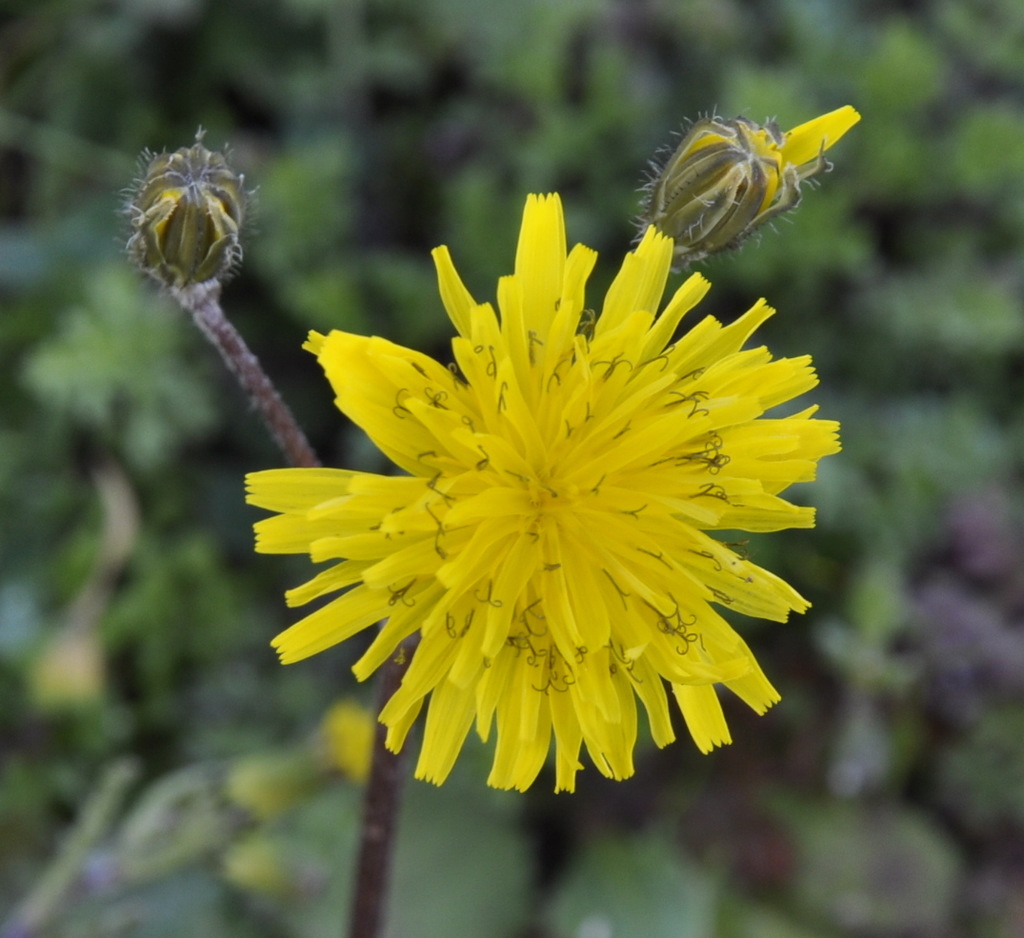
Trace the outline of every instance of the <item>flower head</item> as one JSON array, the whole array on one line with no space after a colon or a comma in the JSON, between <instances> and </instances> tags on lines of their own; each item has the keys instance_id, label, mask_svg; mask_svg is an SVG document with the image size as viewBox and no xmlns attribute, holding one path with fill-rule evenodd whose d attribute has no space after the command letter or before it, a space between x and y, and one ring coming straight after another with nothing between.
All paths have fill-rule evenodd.
<instances>
[{"instance_id":1,"label":"flower head","mask_svg":"<svg viewBox=\"0 0 1024 938\"><path fill-rule=\"evenodd\" d=\"M741 116L729 121L716 117L701 118L692 125L677 148L649 184L641 224L652 225L675 240L677 265L695 262L718 251L738 246L751 232L800 204L800 183L832 168L823 154L861 119L857 111L847 105L783 133L773 120L762 126Z\"/></svg>"},{"instance_id":2,"label":"flower head","mask_svg":"<svg viewBox=\"0 0 1024 938\"><path fill-rule=\"evenodd\" d=\"M499 314L467 293L444 247L434 251L442 300L456 329L453 369L381 338L312 333L306 347L319 358L340 406L407 475L385 476L339 469L273 469L248 476L249 502L278 513L256 524L258 551L307 554L328 567L286 596L290 605L345 591L273 640L285 664L316 654L387 618L353 672L364 680L411 634L421 636L401 685L380 714L391 748L398 751L425 704L428 712L416 776L440 783L447 776L471 727L484 738L498 731L490 785L524 790L534 781L556 739L556 789L573 789L582 745L600 772L617 780L631 775L640 702L659 746L674 740L667 686L702 751L731 740L714 685L722 683L759 713L779 699L745 643L715 607L780 621L809 605L790 586L738 554L708 532L813 526L813 512L779 497L787 485L813 479L818 458L838 450L837 424L813 418L814 407L789 416L764 417L766 411L812 388L817 382L808 357L774 360L765 348L742 349L750 334L774 312L762 300L729 327L707 317L674 342L677 325L709 289L703 276L691 276L657 315L673 254L673 242L651 228L620 269L597 316L585 306L584 287L597 255L580 244L567 254L561 201L554 195L527 199L513 274L498 281Z\"/></svg>"}]
</instances>

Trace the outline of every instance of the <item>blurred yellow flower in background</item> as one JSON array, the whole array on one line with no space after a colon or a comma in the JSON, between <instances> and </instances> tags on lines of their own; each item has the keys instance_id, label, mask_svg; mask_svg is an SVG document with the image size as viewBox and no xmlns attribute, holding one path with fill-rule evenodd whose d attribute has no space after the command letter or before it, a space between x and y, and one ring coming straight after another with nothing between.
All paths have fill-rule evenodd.
<instances>
[{"instance_id":1,"label":"blurred yellow flower in background","mask_svg":"<svg viewBox=\"0 0 1024 938\"><path fill-rule=\"evenodd\" d=\"M269 470L248 475L248 501L277 514L256 524L258 552L307 554L326 569L286 595L291 606L344 591L273 640L284 664L300 661L387 619L353 672L363 681L411 634L421 637L402 682L381 713L391 750L399 750L425 704L429 705L416 776L439 784L447 777L471 727L485 739L498 730L490 785L524 790L536 779L555 738L556 790L573 790L582 746L601 773L616 780L632 775L639 699L659 747L674 740L666 683L701 751L731 741L715 686L722 683L760 714L779 699L747 645L714 606L779 621L809 604L788 585L707 532L811 527L814 512L779 497L790 484L813 480L818 459L839 449L836 423L815 418L814 406L784 417L765 413L816 386L809 357L775 360L765 348L742 348L773 310L761 300L729 327L708 316L676 340L676 327L710 287L701 275L691 276L657 314L673 257L674 241L651 228L623 264L597 315L585 306L584 288L597 254L580 244L567 253L561 201L553 194L527 199L513 274L498 281L499 314L467 293L444 247L434 251L442 300L456 329L453 369L379 337L312 333L305 347L316 355L334 389L337 404L407 476L390 476L328 468Z\"/></svg>"},{"instance_id":2,"label":"blurred yellow flower in background","mask_svg":"<svg viewBox=\"0 0 1024 938\"><path fill-rule=\"evenodd\" d=\"M106 666L101 643L95 629L85 629L72 626L60 629L48 640L29 670L29 685L34 701L39 708L45 711L67 710L96 704L103 698L107 685Z\"/></svg>"},{"instance_id":3,"label":"blurred yellow flower in background","mask_svg":"<svg viewBox=\"0 0 1024 938\"><path fill-rule=\"evenodd\" d=\"M375 722L371 713L353 700L340 700L331 706L324 717L321 726L323 749L322 756L328 766L356 783L365 783L369 776L372 756Z\"/></svg>"}]
</instances>

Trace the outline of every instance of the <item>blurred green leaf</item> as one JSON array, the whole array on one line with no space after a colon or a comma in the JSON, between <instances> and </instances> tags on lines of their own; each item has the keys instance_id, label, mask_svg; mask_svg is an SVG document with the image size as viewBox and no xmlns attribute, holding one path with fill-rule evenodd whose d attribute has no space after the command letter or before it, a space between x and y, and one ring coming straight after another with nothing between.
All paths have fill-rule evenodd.
<instances>
[{"instance_id":1,"label":"blurred green leaf","mask_svg":"<svg viewBox=\"0 0 1024 938\"><path fill-rule=\"evenodd\" d=\"M716 888L708 875L699 871L665 838L654 834L596 838L580 852L553 895L547 917L551 927L559 938L589 935L642 935L648 938L711 938L715 933L715 909L718 899Z\"/></svg>"},{"instance_id":2,"label":"blurred green leaf","mask_svg":"<svg viewBox=\"0 0 1024 938\"><path fill-rule=\"evenodd\" d=\"M216 420L211 394L204 375L187 358L192 349L185 340L186 325L166 302L144 287L127 265L99 272L89 284L83 305L65 310L53 335L34 349L24 368L25 381L47 407L87 428L101 431L110 442L117 440L127 458L144 469L171 462L179 445L208 431Z\"/></svg>"},{"instance_id":3,"label":"blurred green leaf","mask_svg":"<svg viewBox=\"0 0 1024 938\"><path fill-rule=\"evenodd\" d=\"M993 102L979 102L964 113L956 136L953 157L957 183L967 192L999 202L1013 194L1019 195L1024 189L1024 123L1020 109L1009 102L997 100Z\"/></svg>"},{"instance_id":4,"label":"blurred green leaf","mask_svg":"<svg viewBox=\"0 0 1024 938\"><path fill-rule=\"evenodd\" d=\"M942 26L944 37L953 41L956 52L971 59L986 72L1016 82L1024 81L1024 67L1018 54L1021 43L1024 39L1024 12L1015 0L984 0L967 5L951 0L939 0L936 4L938 21Z\"/></svg>"},{"instance_id":5,"label":"blurred green leaf","mask_svg":"<svg viewBox=\"0 0 1024 938\"><path fill-rule=\"evenodd\" d=\"M527 922L533 869L530 848L519 820L519 799L513 794L492 792L480 786L478 777L453 779L452 783L436 789L422 782L409 782L401 817L402 829L396 861L390 911L391 929L409 938L429 938L441 934L455 938L472 938L484 934L498 938L515 938Z\"/></svg>"},{"instance_id":6,"label":"blurred green leaf","mask_svg":"<svg viewBox=\"0 0 1024 938\"><path fill-rule=\"evenodd\" d=\"M954 918L955 886L963 866L953 845L937 824L915 811L891 807L879 809L852 803L811 804L806 800L798 805L790 801L785 813L797 839L800 860L795 881L795 900L808 919L847 933L884 934L939 934L951 927Z\"/></svg>"},{"instance_id":7,"label":"blurred green leaf","mask_svg":"<svg viewBox=\"0 0 1024 938\"><path fill-rule=\"evenodd\" d=\"M949 810L977 830L993 829L1004 823L1024 823L1024 750L1020 744L1024 736L1024 707L1017 704L1008 704L984 712L973 731L945 752L938 767L940 793Z\"/></svg>"}]
</instances>

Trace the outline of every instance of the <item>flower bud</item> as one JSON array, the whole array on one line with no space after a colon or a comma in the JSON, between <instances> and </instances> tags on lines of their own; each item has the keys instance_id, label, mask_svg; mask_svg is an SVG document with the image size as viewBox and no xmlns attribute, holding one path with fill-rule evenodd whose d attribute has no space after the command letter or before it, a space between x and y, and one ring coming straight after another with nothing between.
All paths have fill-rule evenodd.
<instances>
[{"instance_id":1,"label":"flower bud","mask_svg":"<svg viewBox=\"0 0 1024 938\"><path fill-rule=\"evenodd\" d=\"M132 193L127 207L132 233L127 244L128 253L143 270L169 287L179 288L192 284L223 279L240 260L242 255L239 233L246 207L244 177L230 168L223 154L209 151L202 143L204 132L200 127L193 146L151 157Z\"/></svg>"},{"instance_id":2,"label":"flower bud","mask_svg":"<svg viewBox=\"0 0 1024 938\"><path fill-rule=\"evenodd\" d=\"M279 815L315 794L322 786L325 780L313 753L303 748L290 751L257 753L239 758L229 768L225 784L225 793L231 802L245 809L257 818L266 819Z\"/></svg>"},{"instance_id":3,"label":"flower bud","mask_svg":"<svg viewBox=\"0 0 1024 938\"><path fill-rule=\"evenodd\" d=\"M762 126L741 116L729 121L714 116L696 121L648 187L641 221L643 229L650 225L674 239L677 269L725 249L734 248L762 225L799 205L801 183L831 169L823 153L861 118L857 111L848 105L783 133L773 120Z\"/></svg>"},{"instance_id":4,"label":"flower bud","mask_svg":"<svg viewBox=\"0 0 1024 938\"><path fill-rule=\"evenodd\" d=\"M324 871L308 863L299 862L288 845L264 834L257 833L245 837L234 843L225 851L222 861L222 875L226 881L248 892L284 900L300 901L311 897L322 890L326 883Z\"/></svg>"},{"instance_id":5,"label":"flower bud","mask_svg":"<svg viewBox=\"0 0 1024 938\"><path fill-rule=\"evenodd\" d=\"M101 645L94 630L66 627L56 633L48 642L29 670L29 685L37 706L46 711L70 710L91 705L102 699L106 685L106 672Z\"/></svg>"}]
</instances>

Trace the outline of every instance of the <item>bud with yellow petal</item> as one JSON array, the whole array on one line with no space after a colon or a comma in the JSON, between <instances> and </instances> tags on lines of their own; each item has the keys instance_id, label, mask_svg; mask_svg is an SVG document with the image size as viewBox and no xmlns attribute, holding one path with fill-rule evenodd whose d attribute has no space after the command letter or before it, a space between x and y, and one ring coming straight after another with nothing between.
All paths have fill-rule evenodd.
<instances>
[{"instance_id":1,"label":"bud with yellow petal","mask_svg":"<svg viewBox=\"0 0 1024 938\"><path fill-rule=\"evenodd\" d=\"M730 120L713 117L699 119L690 128L677 148L648 186L641 221L643 229L650 225L674 239L677 270L724 249L734 248L764 224L797 207L801 198L801 183L831 169L823 154L860 120L857 110L847 105L783 133L773 120L761 125L741 117Z\"/></svg>"},{"instance_id":2,"label":"bud with yellow petal","mask_svg":"<svg viewBox=\"0 0 1024 938\"><path fill-rule=\"evenodd\" d=\"M152 157L131 194L127 207L132 232L127 245L128 252L143 270L169 287L176 288L225 278L242 257L239 233L244 219L247 197L244 187L244 177L231 169L224 154L210 151L202 143L204 132L200 127L193 146Z\"/></svg>"}]
</instances>

